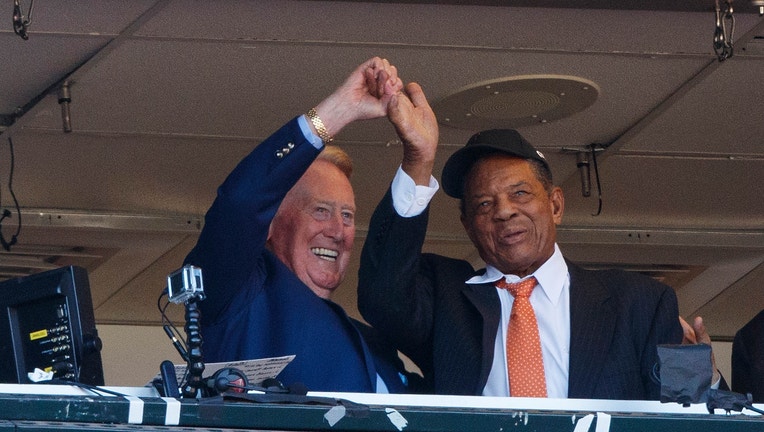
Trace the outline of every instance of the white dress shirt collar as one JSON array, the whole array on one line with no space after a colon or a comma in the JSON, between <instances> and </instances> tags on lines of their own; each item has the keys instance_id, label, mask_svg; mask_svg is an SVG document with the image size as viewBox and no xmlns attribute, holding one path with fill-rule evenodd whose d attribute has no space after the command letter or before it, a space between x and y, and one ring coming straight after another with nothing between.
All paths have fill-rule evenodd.
<instances>
[{"instance_id":1,"label":"white dress shirt collar","mask_svg":"<svg viewBox=\"0 0 764 432\"><path fill-rule=\"evenodd\" d=\"M555 305L559 300L561 292L567 281L568 275L567 265L557 244L555 244L553 255L532 274L536 279L538 283L549 300ZM487 265L486 270L483 274L474 276L465 282L468 284L474 284L493 283L505 276L507 282L512 283L517 282L523 279L515 275L505 275L491 265Z\"/></svg>"}]
</instances>

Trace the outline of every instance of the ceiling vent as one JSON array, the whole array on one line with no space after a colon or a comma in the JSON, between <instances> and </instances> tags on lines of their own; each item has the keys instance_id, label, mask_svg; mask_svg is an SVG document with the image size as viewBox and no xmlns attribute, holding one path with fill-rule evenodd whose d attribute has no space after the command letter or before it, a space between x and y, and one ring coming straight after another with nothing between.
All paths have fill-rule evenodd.
<instances>
[{"instance_id":1,"label":"ceiling vent","mask_svg":"<svg viewBox=\"0 0 764 432\"><path fill-rule=\"evenodd\" d=\"M106 248L91 248L87 247L32 244L15 245L10 252L4 251L0 252L0 281L21 277L69 265L76 265L84 268L90 272L99 266L118 251Z\"/></svg>"},{"instance_id":2,"label":"ceiling vent","mask_svg":"<svg viewBox=\"0 0 764 432\"><path fill-rule=\"evenodd\" d=\"M513 128L545 123L561 119L588 108L596 101L600 88L593 82L579 77L555 75L525 75L503 78L482 82L465 87L435 102L432 107L440 123L448 126L475 131L498 128Z\"/></svg>"}]
</instances>

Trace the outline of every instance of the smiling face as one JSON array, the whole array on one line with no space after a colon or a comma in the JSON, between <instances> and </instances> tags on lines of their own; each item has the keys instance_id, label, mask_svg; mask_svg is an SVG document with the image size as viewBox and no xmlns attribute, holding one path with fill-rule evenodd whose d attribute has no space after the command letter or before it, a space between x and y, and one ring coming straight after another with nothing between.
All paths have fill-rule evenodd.
<instances>
[{"instance_id":1,"label":"smiling face","mask_svg":"<svg viewBox=\"0 0 764 432\"><path fill-rule=\"evenodd\" d=\"M325 160L317 159L286 196L271 223L268 240L268 248L318 296L327 299L342 281L349 262L355 232L354 217L355 209L354 194L348 178L337 166Z\"/></svg>"},{"instance_id":2,"label":"smiling face","mask_svg":"<svg viewBox=\"0 0 764 432\"><path fill-rule=\"evenodd\" d=\"M514 274L522 277L534 272L553 254L556 237L556 226L561 222L564 204L562 192L559 188L553 187L547 191L529 162L523 159L497 154L478 160L469 171L465 182L462 223L470 238L484 261L506 274Z\"/></svg>"}]
</instances>

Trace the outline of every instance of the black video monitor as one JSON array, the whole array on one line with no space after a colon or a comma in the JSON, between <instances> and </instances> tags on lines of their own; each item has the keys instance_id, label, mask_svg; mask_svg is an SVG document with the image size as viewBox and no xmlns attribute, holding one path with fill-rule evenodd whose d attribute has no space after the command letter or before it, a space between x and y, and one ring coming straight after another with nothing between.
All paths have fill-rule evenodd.
<instances>
[{"instance_id":1,"label":"black video monitor","mask_svg":"<svg viewBox=\"0 0 764 432\"><path fill-rule=\"evenodd\" d=\"M68 266L28 276L0 282L0 383L30 383L29 374L39 369L45 372L53 372L53 378L99 386L104 384L103 371L100 352L101 342L97 334L87 272L83 267Z\"/></svg>"}]
</instances>

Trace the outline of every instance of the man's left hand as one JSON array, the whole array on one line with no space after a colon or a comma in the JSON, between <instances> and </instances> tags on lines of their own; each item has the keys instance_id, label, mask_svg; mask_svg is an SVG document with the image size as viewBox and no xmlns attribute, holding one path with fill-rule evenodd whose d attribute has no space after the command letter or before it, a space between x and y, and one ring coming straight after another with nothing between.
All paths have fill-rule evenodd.
<instances>
[{"instance_id":1,"label":"man's left hand","mask_svg":"<svg viewBox=\"0 0 764 432\"><path fill-rule=\"evenodd\" d=\"M696 317L693 322L692 326L688 323L680 316L679 319L683 329L683 337L682 344L692 344L703 343L712 346L710 336L707 331L703 322L702 317ZM716 384L720 381L721 377L716 365L713 348L711 354L711 359L713 370L712 384Z\"/></svg>"}]
</instances>

